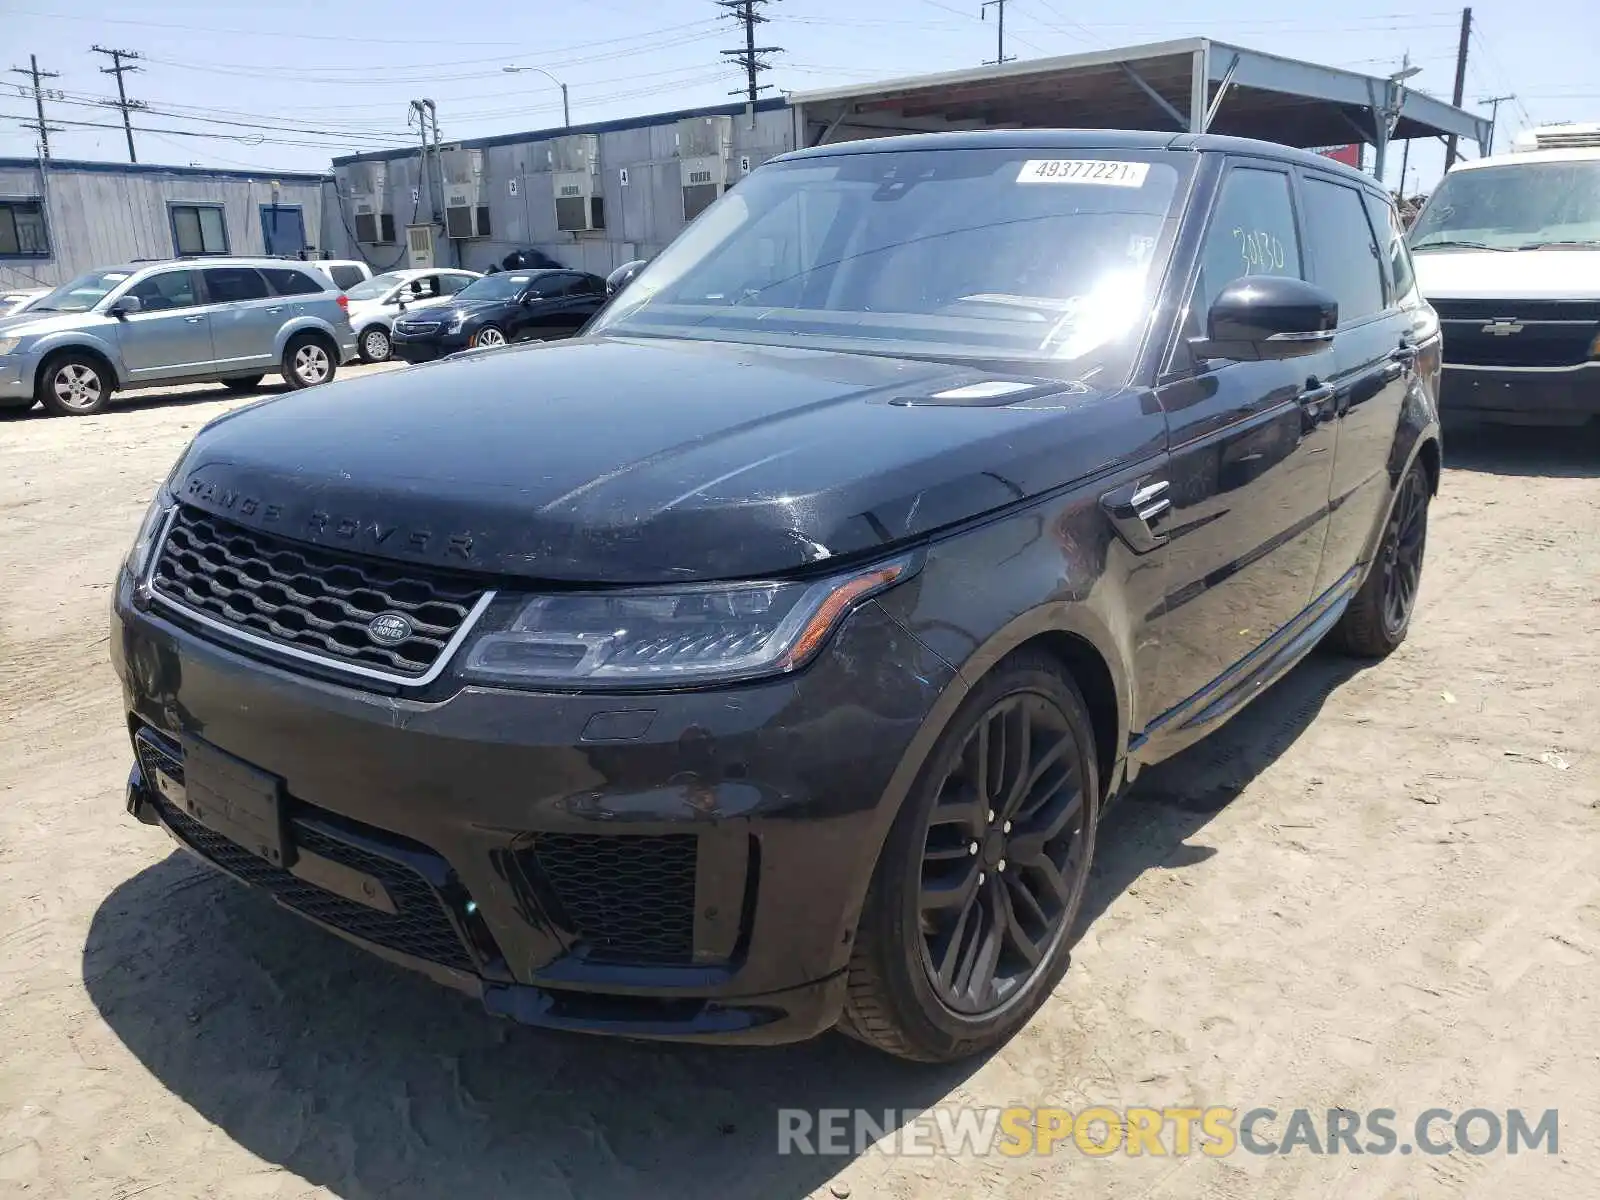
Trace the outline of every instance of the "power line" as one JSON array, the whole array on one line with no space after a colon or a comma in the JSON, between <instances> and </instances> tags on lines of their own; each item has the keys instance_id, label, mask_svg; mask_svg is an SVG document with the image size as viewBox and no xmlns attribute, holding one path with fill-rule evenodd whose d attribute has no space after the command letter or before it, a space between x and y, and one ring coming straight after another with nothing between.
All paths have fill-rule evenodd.
<instances>
[{"instance_id":1,"label":"power line","mask_svg":"<svg viewBox=\"0 0 1600 1200\"><path fill-rule=\"evenodd\" d=\"M118 96L117 102L105 101L107 106L119 108L122 114L130 163L137 162L131 122L131 111L147 107L141 102L127 100L124 82L124 73L142 70L137 65L124 65L123 59L136 60L142 56L137 52L119 49L109 49L96 44L91 47L91 52L108 56L112 60L113 66L100 69L102 73L116 75Z\"/></svg>"},{"instance_id":2,"label":"power line","mask_svg":"<svg viewBox=\"0 0 1600 1200\"><path fill-rule=\"evenodd\" d=\"M742 91L751 107L755 105L761 91L766 90L773 85L758 83L758 76L771 68L762 56L782 52L784 48L776 46L756 46L755 28L769 19L759 10L770 0L713 0L717 5L726 10L744 26L745 43L742 48L721 50L721 54L744 69L746 76L746 86ZM736 90L729 94L738 95L742 92Z\"/></svg>"},{"instance_id":3,"label":"power line","mask_svg":"<svg viewBox=\"0 0 1600 1200\"><path fill-rule=\"evenodd\" d=\"M43 93L41 79L59 78L59 72L40 71L36 55L30 54L30 68L10 68L11 72L31 76L33 97L35 102L37 118L36 122L30 125L24 121L25 127L32 127L40 138L41 157L46 160L50 158L49 135L53 130L46 122Z\"/></svg>"}]
</instances>

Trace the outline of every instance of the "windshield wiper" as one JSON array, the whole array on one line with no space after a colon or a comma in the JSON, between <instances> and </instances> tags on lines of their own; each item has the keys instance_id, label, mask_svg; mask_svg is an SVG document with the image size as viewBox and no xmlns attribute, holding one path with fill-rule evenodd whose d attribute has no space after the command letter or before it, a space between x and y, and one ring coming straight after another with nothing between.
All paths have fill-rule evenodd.
<instances>
[{"instance_id":1,"label":"windshield wiper","mask_svg":"<svg viewBox=\"0 0 1600 1200\"><path fill-rule=\"evenodd\" d=\"M1513 248L1509 247L1491 245L1484 242L1472 240L1442 239L1434 241L1425 241L1411 246L1411 251L1415 253L1425 250L1439 248L1464 248L1481 249L1502 252L1508 252Z\"/></svg>"},{"instance_id":2,"label":"windshield wiper","mask_svg":"<svg viewBox=\"0 0 1600 1200\"><path fill-rule=\"evenodd\" d=\"M1588 239L1567 239L1559 240L1538 241L1522 244L1516 247L1517 250L1534 250L1552 248L1572 248L1600 250L1600 240Z\"/></svg>"}]
</instances>

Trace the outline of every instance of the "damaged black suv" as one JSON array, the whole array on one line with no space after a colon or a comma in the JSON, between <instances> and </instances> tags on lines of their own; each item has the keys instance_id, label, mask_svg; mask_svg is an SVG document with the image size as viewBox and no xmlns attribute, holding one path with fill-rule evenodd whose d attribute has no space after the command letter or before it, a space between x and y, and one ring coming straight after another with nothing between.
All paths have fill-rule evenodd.
<instances>
[{"instance_id":1,"label":"damaged black suv","mask_svg":"<svg viewBox=\"0 0 1600 1200\"><path fill-rule=\"evenodd\" d=\"M1361 656L1384 656L1405 638L1420 580L1428 504L1439 478L1437 321L1415 291L1394 213L1374 181L1311 154L1233 138L1138 133L1009 131L894 138L810 149L766 164L701 216L575 340L456 360L276 398L216 420L198 434L155 499L118 579L111 644L136 752L128 808L203 858L370 951L477 995L491 1012L541 1026L660 1038L773 1043L833 1027L908 1059L944 1060L994 1047L1042 1004L1065 971L1103 810L1140 770L1213 730L1323 639Z\"/></svg>"}]
</instances>

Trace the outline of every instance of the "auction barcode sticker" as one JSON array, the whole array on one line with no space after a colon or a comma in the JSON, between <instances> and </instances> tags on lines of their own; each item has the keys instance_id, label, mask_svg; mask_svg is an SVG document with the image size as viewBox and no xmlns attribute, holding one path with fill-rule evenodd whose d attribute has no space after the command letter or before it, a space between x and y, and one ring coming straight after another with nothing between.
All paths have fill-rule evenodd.
<instances>
[{"instance_id":1,"label":"auction barcode sticker","mask_svg":"<svg viewBox=\"0 0 1600 1200\"><path fill-rule=\"evenodd\" d=\"M1149 169L1148 162L1107 160L1029 160L1024 163L1017 178L1017 183L1066 183L1137 188L1143 186Z\"/></svg>"}]
</instances>

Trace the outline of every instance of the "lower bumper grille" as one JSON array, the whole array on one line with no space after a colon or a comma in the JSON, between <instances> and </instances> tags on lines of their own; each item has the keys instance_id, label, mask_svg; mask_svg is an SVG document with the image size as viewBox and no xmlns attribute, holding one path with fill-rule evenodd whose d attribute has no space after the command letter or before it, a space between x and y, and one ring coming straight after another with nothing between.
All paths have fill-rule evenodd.
<instances>
[{"instance_id":1,"label":"lower bumper grille","mask_svg":"<svg viewBox=\"0 0 1600 1200\"><path fill-rule=\"evenodd\" d=\"M538 834L533 850L521 851L524 869L535 868L560 908L557 918L579 937L590 959L641 964L689 964L693 955L698 837L689 833L654 836L628 835Z\"/></svg>"},{"instance_id":2,"label":"lower bumper grille","mask_svg":"<svg viewBox=\"0 0 1600 1200\"><path fill-rule=\"evenodd\" d=\"M379 879L397 908L393 914L368 907L320 887L270 863L196 821L152 789L151 795L162 821L196 853L245 882L268 891L285 906L336 929L388 949L469 973L475 966L436 889L417 870L345 840L323 824L304 817L290 821L296 847ZM183 777L180 756L143 735L137 739L141 767L148 773L157 767L180 783Z\"/></svg>"}]
</instances>

